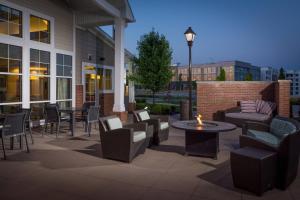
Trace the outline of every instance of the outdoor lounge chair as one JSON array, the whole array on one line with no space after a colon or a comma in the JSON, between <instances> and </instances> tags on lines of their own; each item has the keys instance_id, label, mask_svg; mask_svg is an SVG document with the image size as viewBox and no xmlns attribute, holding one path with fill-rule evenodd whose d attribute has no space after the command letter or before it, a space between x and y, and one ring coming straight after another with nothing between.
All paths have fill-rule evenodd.
<instances>
[{"instance_id":1,"label":"outdoor lounge chair","mask_svg":"<svg viewBox=\"0 0 300 200\"><path fill-rule=\"evenodd\" d=\"M272 121L270 125L254 122L246 122L243 128L243 135L240 136L240 147L252 147L277 152L278 159L277 168L277 179L276 183L277 187L281 189L285 189L293 182L297 175L298 169L299 156L300 148L300 123L295 120L287 118L279 117L275 117Z\"/></svg>"},{"instance_id":2,"label":"outdoor lounge chair","mask_svg":"<svg viewBox=\"0 0 300 200\"><path fill-rule=\"evenodd\" d=\"M139 110L133 111L133 114L134 122L138 123L143 122L143 123L147 122L150 127L152 125L154 130L153 131L153 140L152 138L153 144L158 145L163 141L167 140L169 136L169 116L160 116L156 118L154 117L150 118L150 117L147 110L143 109L141 110Z\"/></svg>"},{"instance_id":3,"label":"outdoor lounge chair","mask_svg":"<svg viewBox=\"0 0 300 200\"><path fill-rule=\"evenodd\" d=\"M136 156L145 152L146 146L146 141L147 123L130 124L123 127L121 120L116 116L110 116L108 117L104 117L99 119L100 125L99 123L100 131L100 137L103 157L106 158L127 162L131 162Z\"/></svg>"},{"instance_id":4,"label":"outdoor lounge chair","mask_svg":"<svg viewBox=\"0 0 300 200\"><path fill-rule=\"evenodd\" d=\"M4 139L7 138L13 138L19 136L20 138L20 148L22 148L22 144L23 138L22 138L24 135L26 144L27 151L29 154L29 149L28 145L27 136L25 132L25 116L26 114L22 112L23 113L10 114L6 115L4 121L3 126L1 126L0 135L0 136L2 143L2 147L4 156L4 160L6 160L6 156Z\"/></svg>"}]
</instances>

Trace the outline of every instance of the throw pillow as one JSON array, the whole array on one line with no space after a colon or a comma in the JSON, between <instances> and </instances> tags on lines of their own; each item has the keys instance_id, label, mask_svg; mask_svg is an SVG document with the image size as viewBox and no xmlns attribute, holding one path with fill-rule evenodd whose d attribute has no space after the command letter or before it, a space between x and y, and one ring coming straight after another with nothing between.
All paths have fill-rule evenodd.
<instances>
[{"instance_id":1,"label":"throw pillow","mask_svg":"<svg viewBox=\"0 0 300 200\"><path fill-rule=\"evenodd\" d=\"M247 100L249 101L242 101L240 102L241 106L241 112L244 113L256 113L256 102L251 100Z\"/></svg>"}]
</instances>

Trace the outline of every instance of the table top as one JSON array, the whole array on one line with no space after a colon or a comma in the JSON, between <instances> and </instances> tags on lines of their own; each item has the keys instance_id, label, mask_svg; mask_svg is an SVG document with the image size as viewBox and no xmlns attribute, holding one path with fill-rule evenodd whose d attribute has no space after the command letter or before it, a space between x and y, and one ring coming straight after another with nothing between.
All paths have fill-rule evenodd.
<instances>
[{"instance_id":1,"label":"table top","mask_svg":"<svg viewBox=\"0 0 300 200\"><path fill-rule=\"evenodd\" d=\"M81 108L72 107L68 107L66 108L60 108L59 111L62 112L70 112L83 111L83 109Z\"/></svg>"},{"instance_id":2,"label":"table top","mask_svg":"<svg viewBox=\"0 0 300 200\"><path fill-rule=\"evenodd\" d=\"M216 121L203 120L203 123L207 125L208 126L196 126L197 121L195 120L188 120L186 121L177 121L173 123L172 122L172 127L183 130L197 131L202 132L222 132L231 131L236 129L236 125L224 122Z\"/></svg>"}]
</instances>

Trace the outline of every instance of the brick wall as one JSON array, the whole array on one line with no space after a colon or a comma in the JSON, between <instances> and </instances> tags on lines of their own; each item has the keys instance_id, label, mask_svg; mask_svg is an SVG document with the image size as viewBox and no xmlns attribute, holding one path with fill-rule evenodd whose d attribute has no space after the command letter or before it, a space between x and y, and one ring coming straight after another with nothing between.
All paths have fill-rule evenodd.
<instances>
[{"instance_id":1,"label":"brick wall","mask_svg":"<svg viewBox=\"0 0 300 200\"><path fill-rule=\"evenodd\" d=\"M100 94L100 104L101 106L100 111L102 115L107 116L111 114L113 108L114 100L114 94L112 93L107 93L103 94Z\"/></svg>"},{"instance_id":2,"label":"brick wall","mask_svg":"<svg viewBox=\"0 0 300 200\"><path fill-rule=\"evenodd\" d=\"M76 107L81 108L83 104L83 85L76 85Z\"/></svg>"},{"instance_id":3,"label":"brick wall","mask_svg":"<svg viewBox=\"0 0 300 200\"><path fill-rule=\"evenodd\" d=\"M197 112L202 114L204 119L210 120L213 119L213 115L218 112L217 111L229 109L237 106L237 102L243 100L251 100L262 99L268 101L276 102L275 95L275 87L276 83L272 82L254 81L227 81L223 82L213 81L209 81L205 82L197 82ZM281 97L284 95L278 95L281 103L286 102L286 97ZM285 106L280 108L285 110ZM280 87L285 88L285 85L284 87L280 85ZM288 108L287 111L284 112L289 112Z\"/></svg>"},{"instance_id":4,"label":"brick wall","mask_svg":"<svg viewBox=\"0 0 300 200\"><path fill-rule=\"evenodd\" d=\"M278 115L286 117L289 117L290 115L290 80L279 80L279 81L275 83L275 101L278 106L277 107Z\"/></svg>"}]
</instances>

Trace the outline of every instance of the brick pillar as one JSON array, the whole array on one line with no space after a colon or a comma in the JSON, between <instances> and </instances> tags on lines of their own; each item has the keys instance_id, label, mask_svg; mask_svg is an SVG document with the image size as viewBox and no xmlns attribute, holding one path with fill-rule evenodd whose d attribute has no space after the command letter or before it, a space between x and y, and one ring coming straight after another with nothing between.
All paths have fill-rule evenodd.
<instances>
[{"instance_id":1,"label":"brick pillar","mask_svg":"<svg viewBox=\"0 0 300 200\"><path fill-rule=\"evenodd\" d=\"M289 80L278 80L275 85L275 99L277 106L277 111L279 116L288 117L290 117L290 85L291 81Z\"/></svg>"},{"instance_id":2,"label":"brick pillar","mask_svg":"<svg viewBox=\"0 0 300 200\"><path fill-rule=\"evenodd\" d=\"M79 108L81 108L83 104L83 85L76 85L76 102L75 106Z\"/></svg>"}]
</instances>

